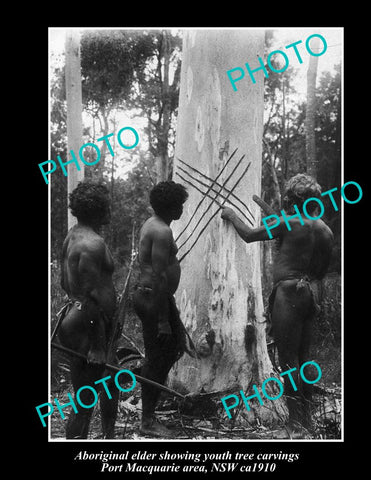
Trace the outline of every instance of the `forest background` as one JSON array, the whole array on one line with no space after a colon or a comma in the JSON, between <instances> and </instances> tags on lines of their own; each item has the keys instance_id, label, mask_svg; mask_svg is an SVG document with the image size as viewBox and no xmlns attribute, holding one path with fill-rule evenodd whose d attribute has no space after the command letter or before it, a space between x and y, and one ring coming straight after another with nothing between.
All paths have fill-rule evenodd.
<instances>
[{"instance_id":1,"label":"forest background","mask_svg":"<svg viewBox=\"0 0 371 480\"><path fill-rule=\"evenodd\" d=\"M111 222L102 232L115 260L114 280L119 292L123 287L130 263L133 235L136 243L140 226L151 214L148 198L149 191L157 181L172 177L172 166L175 144L182 52L182 32L178 30L81 30L81 68L83 111L83 143L92 142L125 126L133 126L140 134L140 143L134 150L126 151L113 145L115 157L102 147L100 162L85 169L85 178L104 182L110 190L112 215ZM297 173L309 172L316 177L323 191L342 185L342 117L341 81L342 29L315 32L323 34L328 43L328 50L323 57L318 57L318 71L313 72L307 62L302 65L293 62L283 73L271 73L265 79L262 172L262 198L277 211L281 208L281 197L286 180ZM314 345L318 359L322 357L327 380L337 385L341 380L341 212L335 212L331 207L325 209L325 221L335 233L335 246L328 274L320 286L321 312L315 326ZM50 159L67 157L67 112L65 78L64 30L50 30ZM67 179L60 169L53 173L51 184L50 218L51 296L52 324L63 303L64 294L60 286L60 259L62 244L67 232ZM313 33L279 29L265 31L265 53L276 50ZM275 253L274 242L264 242L262 249L263 295L265 306L272 287L271 269ZM142 353L141 329L138 320L132 311L129 298L128 313L124 329L127 333L127 341ZM312 152L308 151L308 128L313 133ZM56 371L52 371L55 388L61 377ZM85 154L93 160L96 152L85 148ZM138 272L134 266L133 283Z\"/></svg>"}]
</instances>

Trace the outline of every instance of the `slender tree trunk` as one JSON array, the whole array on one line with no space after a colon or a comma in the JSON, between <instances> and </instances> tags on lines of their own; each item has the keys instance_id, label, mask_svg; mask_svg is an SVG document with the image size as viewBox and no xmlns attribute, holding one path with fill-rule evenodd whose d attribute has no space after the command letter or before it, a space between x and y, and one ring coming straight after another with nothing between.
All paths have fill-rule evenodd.
<instances>
[{"instance_id":1,"label":"slender tree trunk","mask_svg":"<svg viewBox=\"0 0 371 480\"><path fill-rule=\"evenodd\" d=\"M316 89L316 82L318 63L318 56L309 56L309 64L307 74L307 102L305 126L306 138L306 159L307 173L317 179L317 164L316 153L315 130L316 95L315 97ZM311 49L315 51L318 49L319 39L315 36Z\"/></svg>"},{"instance_id":2,"label":"slender tree trunk","mask_svg":"<svg viewBox=\"0 0 371 480\"><path fill-rule=\"evenodd\" d=\"M282 144L282 162L284 166L284 173L285 179L287 176L288 165L287 150L286 126L286 99L285 84L285 80L283 77L282 82L282 137L283 135Z\"/></svg>"},{"instance_id":3,"label":"slender tree trunk","mask_svg":"<svg viewBox=\"0 0 371 480\"><path fill-rule=\"evenodd\" d=\"M170 373L170 382L175 386L193 392L229 391L238 394L240 388L252 395L251 386L271 376L273 371L267 350L262 296L259 243L245 244L231 225L223 221L218 212L188 255L181 261L182 275L176 298L183 321L201 355L201 360L195 360L185 354ZM253 194L260 195L264 94L263 75L256 75L257 84L253 84L246 79L241 81L236 93L226 78L226 68L230 65L243 65L247 58L256 58L264 55L264 31L235 30L231 31L189 30L184 35L180 96L174 170L174 180L181 182L178 157L214 179L234 149L239 149L218 181L222 184L233 171L243 154L245 158L233 174L227 186L233 186L250 161L250 168L234 192L241 199L248 205L255 218L253 222L256 228L260 223L260 211L251 199ZM189 193L182 218L174 224L175 239L185 227L201 198L199 191L184 183ZM197 235L218 206L214 204L192 237L181 247L196 223L191 223L177 241L179 259L188 250ZM261 407L257 400L250 413L241 407L251 420L258 417L267 421L275 418L274 410L282 409L282 399L269 403L269 408ZM210 199L206 199L195 217L196 222L210 203Z\"/></svg>"},{"instance_id":4,"label":"slender tree trunk","mask_svg":"<svg viewBox=\"0 0 371 480\"><path fill-rule=\"evenodd\" d=\"M170 66L170 40L168 31L164 30L162 33L162 56L163 60L162 64L163 68L162 85L161 83L162 95L161 101L162 103L162 114L158 142L158 155L156 159L157 165L157 181L167 180L169 175L168 139L170 124L171 107L170 102L169 68Z\"/></svg>"},{"instance_id":5,"label":"slender tree trunk","mask_svg":"<svg viewBox=\"0 0 371 480\"><path fill-rule=\"evenodd\" d=\"M268 142L263 138L263 142L265 146L266 152L266 157L267 155L266 161L269 166L272 178L273 194L273 198L271 201L271 206L277 211L279 211L281 207L281 194L280 187L277 175L277 172L274 163L275 163L275 159Z\"/></svg>"},{"instance_id":6,"label":"slender tree trunk","mask_svg":"<svg viewBox=\"0 0 371 480\"><path fill-rule=\"evenodd\" d=\"M111 169L110 188L110 192L111 218L113 218L114 212L114 197L115 181L114 177L115 165L115 157L111 157ZM114 249L115 247L114 222L111 220L109 228L109 243L111 248ZM112 146L114 153L116 150L116 135L114 135L112 139ZM113 131L116 132L116 117L113 120Z\"/></svg>"},{"instance_id":7,"label":"slender tree trunk","mask_svg":"<svg viewBox=\"0 0 371 480\"><path fill-rule=\"evenodd\" d=\"M341 88L339 88L339 97L337 105L336 131L335 137L335 141L336 151L338 155L338 159L341 159L341 152L342 144L341 146L342 130L342 117L341 104L342 106L341 95L342 95ZM337 173L336 168L333 168L333 179L335 179L336 177L336 184L341 182L341 178L337 178L338 177ZM341 70L340 70L339 74L341 79Z\"/></svg>"},{"instance_id":8,"label":"slender tree trunk","mask_svg":"<svg viewBox=\"0 0 371 480\"><path fill-rule=\"evenodd\" d=\"M68 146L67 151L73 150L78 158L78 152L82 145L82 101L81 78L80 53L80 38L78 30L68 30L66 34L66 64L65 69L66 89L67 111L67 139ZM77 185L84 177L84 164L79 161L80 171L78 171L74 163L67 165L67 170L68 174L67 181L67 188L68 196ZM72 216L71 212L68 209L68 229L72 227L76 222L76 218Z\"/></svg>"},{"instance_id":9,"label":"slender tree trunk","mask_svg":"<svg viewBox=\"0 0 371 480\"><path fill-rule=\"evenodd\" d=\"M101 142L100 149L101 156L99 161L97 165L97 180L102 181L104 177L104 173L106 164L106 156L108 149L106 142ZM99 115L100 115L99 119L102 132L101 137L105 137L109 133L109 122L108 120L110 112L110 109L107 110L105 107L99 107Z\"/></svg>"}]
</instances>

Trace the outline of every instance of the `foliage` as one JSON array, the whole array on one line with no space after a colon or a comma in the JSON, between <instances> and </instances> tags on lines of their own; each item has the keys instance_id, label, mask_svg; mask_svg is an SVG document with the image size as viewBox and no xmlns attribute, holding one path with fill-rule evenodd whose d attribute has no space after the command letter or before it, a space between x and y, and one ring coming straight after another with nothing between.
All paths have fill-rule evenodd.
<instances>
[{"instance_id":1,"label":"foliage","mask_svg":"<svg viewBox=\"0 0 371 480\"><path fill-rule=\"evenodd\" d=\"M58 155L65 159L67 147L67 125L66 98L65 85L64 68L57 68L53 73L51 80L50 130L51 158L56 160ZM67 179L60 170L53 173L51 181L51 240L52 260L59 257L63 241L67 227Z\"/></svg>"},{"instance_id":2,"label":"foliage","mask_svg":"<svg viewBox=\"0 0 371 480\"><path fill-rule=\"evenodd\" d=\"M329 72L325 72L319 80L316 93L317 97L316 139L317 151L317 155L319 158L318 180L325 190L333 187L339 185L340 180L341 166L340 158L341 152L341 87L340 83L341 79L340 66L335 67L336 73L333 77ZM338 183L334 184L335 180Z\"/></svg>"},{"instance_id":3,"label":"foliage","mask_svg":"<svg viewBox=\"0 0 371 480\"><path fill-rule=\"evenodd\" d=\"M296 92L292 85L295 72L289 67L284 73L270 73L269 78L265 78L265 116L263 144L262 189L265 200L278 211L281 207L280 199L286 180L295 174L307 171L305 143L305 131L304 126L306 111L306 104L297 100ZM321 186L323 191L336 187L340 187L341 173L341 83L340 66L337 66L335 75L325 71L318 80L316 91L316 110L315 123L316 153L318 161L317 179ZM335 238L335 247L330 270L340 272L340 260L341 234L340 221L341 215L333 209L329 198L324 197L325 213L324 218L334 232Z\"/></svg>"},{"instance_id":4,"label":"foliage","mask_svg":"<svg viewBox=\"0 0 371 480\"><path fill-rule=\"evenodd\" d=\"M111 166L106 164L100 178L111 184L113 207L113 223L108 237L114 249L122 259L124 249L122 239L131 233L131 220L135 217L141 218L148 213L143 201L132 202L131 198L144 199L152 181L156 181L154 160L163 150L165 105L167 105L170 121L166 137L168 142L164 149L171 155L175 129L178 102L181 56L181 37L178 33L156 30L86 30L81 37L81 58L84 111L96 118L100 116L101 134L107 126L108 118L112 122L110 111L114 112L125 107L146 117L148 121L145 131L148 140L149 154L144 161L144 153L140 152L135 162L137 166L130 175L132 185L126 180L114 179L109 170ZM266 201L278 209L280 205L280 196L285 180L296 173L305 171L305 103L297 101L293 83L294 71L289 67L284 73L271 72L265 82L265 113L262 178L262 188ZM335 76L326 71L318 81L317 92L316 141L319 164L318 179L324 190L338 185L340 181L340 100L340 67ZM66 157L66 112L64 72L61 67L52 72L51 133L52 158ZM65 206L67 202L66 189L66 177L57 171L53 173L52 190L52 258L56 258L66 231L67 218ZM330 226L340 234L340 224L332 209L328 208ZM94 177L103 161L86 169L86 176ZM270 49L274 38L272 32L266 32L266 49ZM86 141L94 141L96 133L84 128ZM126 230L119 224L118 217L130 220ZM163 88L166 79L168 89Z\"/></svg>"},{"instance_id":5,"label":"foliage","mask_svg":"<svg viewBox=\"0 0 371 480\"><path fill-rule=\"evenodd\" d=\"M102 172L103 179L111 191L112 216L110 225L105 227L103 234L113 254L116 266L114 281L119 292L126 277L131 250L133 226L137 246L139 229L151 212L148 199L150 190L156 181L155 158L165 149L171 158L174 141L178 103L181 57L181 36L168 31L168 45L166 51L164 33L159 31L103 31L85 31L81 45L84 112L98 120L101 136L113 120L115 111L125 108L131 111L135 109L148 120L145 132L149 146L149 153L139 149L137 155L129 159L133 166L125 177L117 178L111 177L107 164ZM297 102L292 80L295 72L290 68L283 73L271 73L265 83L265 114L262 177L262 188L266 201L277 209L280 205L280 196L285 180L296 173L305 171L305 102ZM317 83L316 143L319 162L318 179L324 190L340 185L341 91L339 66L335 75L325 72ZM59 284L59 260L62 244L67 231L67 185L66 178L58 168L53 174L51 185L51 201L52 319L61 306L64 294ZM53 73L51 85L51 159L66 158L66 109L64 75L63 69L58 68ZM318 343L318 351L323 351L323 344L333 337L334 377L338 375L338 326L340 302L328 300L333 297L329 292L323 304L323 312L314 332ZM331 206L325 210L330 213L328 220L334 232L338 247L332 265L334 272L340 270L340 214L333 215ZM128 331L135 335L141 328L134 323L139 320L133 315L128 315ZM84 134L88 140L94 141L98 135L86 128ZM164 89L166 63L169 69L168 89ZM97 174L93 167L88 167L85 172L88 176ZM133 284L138 271L135 266L133 277ZM267 34L268 44L273 37ZM334 281L334 290L339 285ZM164 147L165 136L168 141ZM164 123L166 114L168 123Z\"/></svg>"},{"instance_id":6,"label":"foliage","mask_svg":"<svg viewBox=\"0 0 371 480\"><path fill-rule=\"evenodd\" d=\"M151 214L151 210L149 204L149 192L153 184L153 165L148 156L147 157L142 153L138 163L129 173L126 179L115 179L112 201L112 213L109 238L109 244L112 251L120 265L130 258L131 248L131 240L133 224L135 223L135 234L137 238L139 228Z\"/></svg>"},{"instance_id":7,"label":"foliage","mask_svg":"<svg viewBox=\"0 0 371 480\"><path fill-rule=\"evenodd\" d=\"M125 30L86 30L81 37L81 67L83 102L89 109L108 109L122 105L132 92L134 81L141 77L148 58L152 56L153 48L153 37L146 32Z\"/></svg>"},{"instance_id":8,"label":"foliage","mask_svg":"<svg viewBox=\"0 0 371 480\"><path fill-rule=\"evenodd\" d=\"M152 61L148 63L138 76L138 95L137 100L134 104L148 120L146 131L149 141L149 151L154 156L171 154L174 147L175 137L175 122L178 105L180 81L181 55L181 35L167 31L152 31L151 33L153 41L153 54ZM170 145L172 151L168 151Z\"/></svg>"},{"instance_id":9,"label":"foliage","mask_svg":"<svg viewBox=\"0 0 371 480\"><path fill-rule=\"evenodd\" d=\"M83 104L84 112L93 118L93 128L85 126L83 133L85 142L93 141L111 132L110 126L114 121L116 112L125 106L132 109L137 102L138 80L145 82L145 68L148 63L153 63L154 52L158 50L157 34L143 31L113 30L86 30L81 38L81 61ZM66 123L66 100L64 66L56 68L52 73L51 92L51 158L55 160L59 154L62 159L66 158L67 152ZM67 181L59 168L53 175L51 193L52 198L51 207L52 227L51 231L52 259L59 259L62 243L67 231ZM124 203L119 195L123 183L126 191L136 188L136 183L128 185L127 181L116 184L112 174L109 181L106 180L114 167L105 163L105 153L102 147L100 163L85 169L86 178L104 181L109 184L112 195L117 192L112 200L117 201L117 208L113 208L117 218ZM147 174L151 168L146 163L152 163L150 158L143 163L140 152L136 159ZM115 247L119 250L118 233L113 236L113 226L107 236L112 237ZM95 157L96 151L88 147L84 151L85 156ZM126 219L131 205L130 201L125 203L124 214ZM135 181L141 181L141 176L131 172L130 178L135 177ZM139 185L138 192L148 187L144 180L143 186ZM132 216L137 215L140 202L136 202L136 208ZM98 120L98 135L96 134L95 120ZM135 166L135 156L131 155L133 163ZM130 225L127 231L132 231ZM151 175L155 177L154 170Z\"/></svg>"},{"instance_id":10,"label":"foliage","mask_svg":"<svg viewBox=\"0 0 371 480\"><path fill-rule=\"evenodd\" d=\"M289 66L283 73L270 72L269 77L265 79L265 111L264 134L263 169L263 188L267 193L272 182L270 170L274 168L279 181L281 191L285 181L293 175L306 171L305 144L305 136L304 125L306 110L306 104L297 100L296 92L292 85L295 71ZM335 179L340 179L341 98L340 67L336 65L336 75L324 71L318 82L316 93L316 122L315 126L317 155L319 160L318 180L324 189L332 188ZM275 64L274 57L271 63Z\"/></svg>"}]
</instances>

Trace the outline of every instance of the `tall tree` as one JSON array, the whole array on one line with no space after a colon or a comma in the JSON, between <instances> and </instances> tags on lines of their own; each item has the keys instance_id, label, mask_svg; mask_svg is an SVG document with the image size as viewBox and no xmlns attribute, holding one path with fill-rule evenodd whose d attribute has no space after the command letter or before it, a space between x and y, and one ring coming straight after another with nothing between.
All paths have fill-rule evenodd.
<instances>
[{"instance_id":1,"label":"tall tree","mask_svg":"<svg viewBox=\"0 0 371 480\"><path fill-rule=\"evenodd\" d=\"M82 34L81 45L82 88L84 108L98 123L99 136L104 136L111 133L110 118L113 111L131 107L131 97L135 90L136 80L142 76L142 71L153 54L153 37L145 31L122 30L87 30ZM102 142L101 151L101 158L95 169L98 177L102 180L106 165L105 161L108 148L105 142Z\"/></svg>"},{"instance_id":2,"label":"tall tree","mask_svg":"<svg viewBox=\"0 0 371 480\"><path fill-rule=\"evenodd\" d=\"M198 361L187 356L182 357L170 375L173 385L181 383L185 389L194 392L200 391L249 390L252 384L259 384L273 372L267 349L262 299L259 243L245 245L233 230L222 221L215 202L199 226L193 222L182 232L201 199L201 194L185 182L189 193L182 218L174 224L180 258L187 254L181 262L182 274L176 298L185 324L201 355ZM246 58L264 57L264 31L225 31L200 30L186 32L184 38L174 180L184 182L179 176L182 172L178 157L211 178L215 178L224 166L234 150L238 150L218 180L221 184L231 175L228 188L241 179L234 193L249 206L255 218L254 225L259 226L260 211L251 200L253 194L259 194L261 187L261 165L263 122L263 75L256 75L256 85L246 80L240 84L236 93L225 79L225 65L243 65ZM249 415L267 420L274 418L273 410L283 408L280 400L271 405L272 410L262 408L257 401ZM207 197L194 218L196 223L211 201ZM207 221L217 214L203 231ZM240 166L236 167L244 153ZM250 168L245 172L250 161ZM194 234L189 238L194 227ZM191 246L198 237L198 242Z\"/></svg>"},{"instance_id":3,"label":"tall tree","mask_svg":"<svg viewBox=\"0 0 371 480\"><path fill-rule=\"evenodd\" d=\"M56 159L58 155L62 158L66 158L67 152L67 121L66 102L65 79L65 65L63 61L63 65L57 67L50 72L50 135L51 159ZM67 225L68 209L66 208L67 200L67 177L64 176L60 168L53 173L51 180L51 256L53 261L59 258L62 246L67 230Z\"/></svg>"},{"instance_id":4,"label":"tall tree","mask_svg":"<svg viewBox=\"0 0 371 480\"><path fill-rule=\"evenodd\" d=\"M335 73L324 72L319 79L316 91L317 102L316 115L316 153L318 162L317 173L317 179L321 186L323 191L329 190L335 186L341 184L341 74L340 65L335 66ZM325 219L334 233L335 237L335 244L332 262L330 266L330 271L341 271L341 215L332 208L331 200L324 198L325 210ZM340 203L339 207L340 211L342 207Z\"/></svg>"},{"instance_id":5,"label":"tall tree","mask_svg":"<svg viewBox=\"0 0 371 480\"><path fill-rule=\"evenodd\" d=\"M293 171L297 172L306 169L300 155L295 156L297 145L297 137L301 127L299 119L299 108L293 100L295 96L295 90L293 83L294 70L290 67L283 73L272 72L265 80L265 93L264 97L265 117L263 132L263 188L265 201L278 211L281 207L281 191L284 183ZM275 68L279 69L281 67L273 56L272 62Z\"/></svg>"},{"instance_id":6,"label":"tall tree","mask_svg":"<svg viewBox=\"0 0 371 480\"><path fill-rule=\"evenodd\" d=\"M80 35L77 29L71 29L66 32L66 63L65 67L66 85L67 115L67 131L68 151L73 150L77 154L82 145L82 101L81 78L80 45ZM68 193L70 193L84 177L84 166L82 163L79 171L73 162L67 166L68 177L67 182ZM68 228L72 227L76 220L68 210Z\"/></svg>"},{"instance_id":7,"label":"tall tree","mask_svg":"<svg viewBox=\"0 0 371 480\"><path fill-rule=\"evenodd\" d=\"M316 152L315 129L316 101L316 83L318 64L318 56L310 55L307 73L307 101L305 125L306 139L306 155L307 173L317 179L317 163ZM318 50L319 42L319 37L312 38L311 46L311 50L314 51Z\"/></svg>"},{"instance_id":8,"label":"tall tree","mask_svg":"<svg viewBox=\"0 0 371 480\"><path fill-rule=\"evenodd\" d=\"M153 42L153 55L151 60L138 78L138 86L140 94L137 101L133 105L143 111L148 120L147 132L149 144L149 151L156 160L157 174L157 182L172 177L172 165L171 158L174 150L175 126L175 118L178 106L181 62L181 38L179 34L166 30L149 32Z\"/></svg>"},{"instance_id":9,"label":"tall tree","mask_svg":"<svg viewBox=\"0 0 371 480\"><path fill-rule=\"evenodd\" d=\"M162 45L163 61L163 72L161 86L163 103L162 116L162 123L159 134L158 143L158 174L157 172L158 181L166 180L169 174L168 170L169 166L168 153L168 136L170 125L170 97L169 93L170 89L169 78L170 56L170 40L168 31L164 30L162 33L162 37L161 41ZM159 61L158 66L160 76L161 74L161 61Z\"/></svg>"}]
</instances>

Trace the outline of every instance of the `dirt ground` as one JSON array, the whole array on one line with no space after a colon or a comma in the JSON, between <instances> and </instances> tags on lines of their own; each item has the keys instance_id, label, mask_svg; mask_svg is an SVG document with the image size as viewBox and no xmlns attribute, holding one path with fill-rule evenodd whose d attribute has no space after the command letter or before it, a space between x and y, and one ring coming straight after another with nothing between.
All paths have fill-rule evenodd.
<instances>
[{"instance_id":1,"label":"dirt ground","mask_svg":"<svg viewBox=\"0 0 371 480\"><path fill-rule=\"evenodd\" d=\"M156 412L158 420L172 430L175 439L190 440L231 439L235 440L252 439L289 439L290 435L283 422L278 422L274 425L266 426L257 420L252 424L248 422L242 408L233 419L228 419L220 401L220 394L203 400L199 398L191 404L171 396L163 392ZM341 439L341 387L335 382L325 384L320 382L315 385L313 404L313 415L314 431L300 438L315 439ZM115 439L134 440L151 439L140 434L141 405L140 384L131 392L125 393L121 392L115 429ZM58 399L61 405L68 402L67 392L73 392L69 379L68 367L62 363L58 369L58 378L54 381L52 389L52 397ZM64 421L56 410L51 416L51 439L65 439L66 418ZM89 440L102 440L102 434L99 407L95 406L93 413L89 436Z\"/></svg>"}]
</instances>

